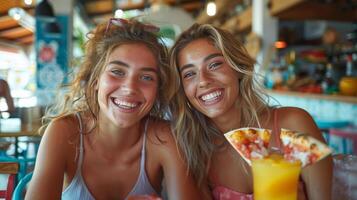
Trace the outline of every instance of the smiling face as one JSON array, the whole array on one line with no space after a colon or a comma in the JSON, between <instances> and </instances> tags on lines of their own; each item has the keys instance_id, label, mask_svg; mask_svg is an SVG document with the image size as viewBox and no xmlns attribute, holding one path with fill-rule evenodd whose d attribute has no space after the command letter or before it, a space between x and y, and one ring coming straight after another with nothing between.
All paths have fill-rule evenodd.
<instances>
[{"instance_id":1,"label":"smiling face","mask_svg":"<svg viewBox=\"0 0 357 200\"><path fill-rule=\"evenodd\" d=\"M224 119L235 116L236 111L235 106L235 102L237 101L239 89L238 80L238 73L229 66L222 54L208 39L197 39L190 43L179 52L178 57L178 64L181 78L186 96L192 105L199 111L208 117L213 119L224 118Z\"/></svg>"},{"instance_id":2,"label":"smiling face","mask_svg":"<svg viewBox=\"0 0 357 200\"><path fill-rule=\"evenodd\" d=\"M100 119L108 120L108 123L112 123L116 126L124 128L129 127L140 121L145 116L149 113L155 102L157 94L159 78L158 77L158 64L155 56L148 47L143 44L137 43L133 43L129 44L122 44L115 48L109 55L104 71L99 77L97 86L99 107L100 107Z\"/></svg>"}]
</instances>

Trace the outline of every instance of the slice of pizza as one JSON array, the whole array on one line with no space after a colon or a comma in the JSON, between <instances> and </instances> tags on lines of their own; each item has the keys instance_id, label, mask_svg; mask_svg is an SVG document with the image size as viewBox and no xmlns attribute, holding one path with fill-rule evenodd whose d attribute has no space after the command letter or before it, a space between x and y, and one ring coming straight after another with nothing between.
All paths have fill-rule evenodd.
<instances>
[{"instance_id":1,"label":"slice of pizza","mask_svg":"<svg viewBox=\"0 0 357 200\"><path fill-rule=\"evenodd\" d=\"M285 159L290 160L300 160L302 164L302 167L315 163L332 153L332 151L327 145L316 139L308 135L286 129L281 129L280 137L283 145L283 150Z\"/></svg>"},{"instance_id":2,"label":"slice of pizza","mask_svg":"<svg viewBox=\"0 0 357 200\"><path fill-rule=\"evenodd\" d=\"M244 159L248 164L251 164L251 159L259 159L268 156L268 147L271 134L271 130L265 129L256 128L252 128L248 127L249 128L242 128L233 130L224 134L226 138L229 142L235 149Z\"/></svg>"}]
</instances>

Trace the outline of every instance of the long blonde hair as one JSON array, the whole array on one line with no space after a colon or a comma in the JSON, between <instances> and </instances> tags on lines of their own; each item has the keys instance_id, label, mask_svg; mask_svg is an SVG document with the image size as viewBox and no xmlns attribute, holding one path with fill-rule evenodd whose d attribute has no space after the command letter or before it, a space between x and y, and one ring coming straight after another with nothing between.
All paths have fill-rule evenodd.
<instances>
[{"instance_id":1,"label":"long blonde hair","mask_svg":"<svg viewBox=\"0 0 357 200\"><path fill-rule=\"evenodd\" d=\"M234 38L234 36L228 32L208 24L194 24L186 31L182 33L170 51L170 66L176 69L176 77L175 83L180 85L178 90L171 102L170 107L172 114L172 120L174 131L178 144L181 148L187 160L188 166L196 181L200 184L207 178L207 172L212 154L217 147L213 142L214 139L224 137L218 129L209 119L189 104L189 102L185 95L181 82L180 75L178 68L178 56L181 50L187 46L191 42L198 39L206 38L212 42L215 47L221 51L225 59L234 70L238 72L239 76L239 99L236 104L241 112L241 126L250 126L259 124L259 120L258 116L263 112L268 110L267 98L254 77L254 66L255 60L251 58L242 44Z\"/></svg>"},{"instance_id":2,"label":"long blonde hair","mask_svg":"<svg viewBox=\"0 0 357 200\"><path fill-rule=\"evenodd\" d=\"M170 83L174 74L174 70L168 66L168 50L163 44L157 32L153 32L151 26L132 19L118 25L116 24L111 24L107 27L108 23L112 23L111 21L98 25L94 30L87 34L88 40L85 47L85 55L79 69L72 82L62 88L65 92L64 97L60 97L53 106L48 109L43 119L44 125L42 129L52 120L67 116L77 112L83 112L90 113L89 117L95 121L95 125L98 125L97 116L99 112L99 108L97 92L95 86L101 74L105 68L107 60L112 51L117 47L124 44L139 43L146 45L151 51L157 59L159 70L159 77L158 94L157 99L150 113L153 116L162 118L165 112L168 108L169 100L173 97L175 85Z\"/></svg>"}]
</instances>

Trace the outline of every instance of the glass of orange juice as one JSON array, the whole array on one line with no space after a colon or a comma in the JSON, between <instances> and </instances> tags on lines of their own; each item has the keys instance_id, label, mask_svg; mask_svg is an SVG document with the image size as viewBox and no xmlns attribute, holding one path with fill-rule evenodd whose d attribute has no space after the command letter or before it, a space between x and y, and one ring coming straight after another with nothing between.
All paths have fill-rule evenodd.
<instances>
[{"instance_id":1,"label":"glass of orange juice","mask_svg":"<svg viewBox=\"0 0 357 200\"><path fill-rule=\"evenodd\" d=\"M271 156L261 159L253 159L252 164L254 191L254 200L297 200L298 182L299 176L301 169L301 161L288 161L284 159L282 155L274 154L269 155Z\"/></svg>"}]
</instances>

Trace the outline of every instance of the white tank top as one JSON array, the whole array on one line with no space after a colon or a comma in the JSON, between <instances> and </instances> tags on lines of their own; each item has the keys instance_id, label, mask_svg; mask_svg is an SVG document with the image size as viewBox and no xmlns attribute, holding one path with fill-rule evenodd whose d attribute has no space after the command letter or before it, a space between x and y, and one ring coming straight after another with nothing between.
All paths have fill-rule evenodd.
<instances>
[{"instance_id":1,"label":"white tank top","mask_svg":"<svg viewBox=\"0 0 357 200\"><path fill-rule=\"evenodd\" d=\"M76 115L79 121L80 129L80 140L79 157L75 176L69 185L62 193L62 200L95 200L88 189L82 176L81 170L83 161L84 144L83 143L83 127L81 118L78 112ZM141 152L140 169L139 176L134 186L125 199L129 196L134 195L157 194L150 183L147 177L145 168L146 152L145 146L146 142L146 136L148 121L148 119L145 124L143 143Z\"/></svg>"}]
</instances>

